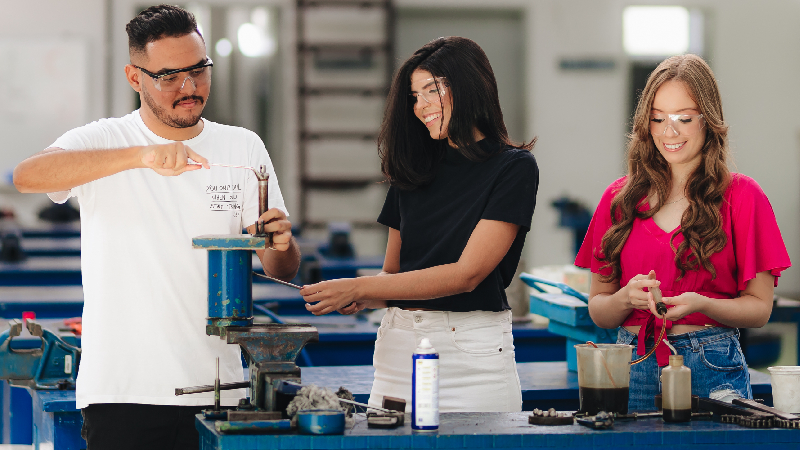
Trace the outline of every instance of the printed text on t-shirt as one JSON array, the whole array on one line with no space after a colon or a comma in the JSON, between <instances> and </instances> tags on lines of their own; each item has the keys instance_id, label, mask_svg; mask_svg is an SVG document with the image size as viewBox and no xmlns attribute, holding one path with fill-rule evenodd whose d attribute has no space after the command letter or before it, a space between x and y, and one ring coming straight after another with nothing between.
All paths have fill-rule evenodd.
<instances>
[{"instance_id":1,"label":"printed text on t-shirt","mask_svg":"<svg viewBox=\"0 0 800 450\"><path fill-rule=\"evenodd\" d=\"M211 185L207 185L206 192L209 196L210 204L211 211L234 211L234 215L238 217L239 212L242 208L240 202L242 190L240 184Z\"/></svg>"}]
</instances>

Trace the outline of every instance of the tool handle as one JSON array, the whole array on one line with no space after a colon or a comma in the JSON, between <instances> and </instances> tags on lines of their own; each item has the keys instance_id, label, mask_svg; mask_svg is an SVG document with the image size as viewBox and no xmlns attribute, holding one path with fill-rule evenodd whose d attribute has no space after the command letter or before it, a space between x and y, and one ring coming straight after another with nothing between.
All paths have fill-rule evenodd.
<instances>
[{"instance_id":1,"label":"tool handle","mask_svg":"<svg viewBox=\"0 0 800 450\"><path fill-rule=\"evenodd\" d=\"M573 296L584 301L588 301L588 297L565 284L537 277L527 273L520 273L520 279L528 285L542 293L546 293L546 291L539 286L539 284L551 286L558 288L565 294Z\"/></svg>"},{"instance_id":2,"label":"tool handle","mask_svg":"<svg viewBox=\"0 0 800 450\"><path fill-rule=\"evenodd\" d=\"M740 398L736 398L732 400L733 405L738 405L764 412L768 413L785 420L795 420L800 419L799 417L793 414L787 413L754 401Z\"/></svg>"},{"instance_id":3,"label":"tool handle","mask_svg":"<svg viewBox=\"0 0 800 450\"><path fill-rule=\"evenodd\" d=\"M201 386L182 388L175 388L175 395L178 396L187 394L191 394L207 392L213 392L215 389L215 385L205 385ZM250 387L250 381L242 381L244 382L222 383L219 384L219 390L230 390L235 389L246 388Z\"/></svg>"}]
</instances>

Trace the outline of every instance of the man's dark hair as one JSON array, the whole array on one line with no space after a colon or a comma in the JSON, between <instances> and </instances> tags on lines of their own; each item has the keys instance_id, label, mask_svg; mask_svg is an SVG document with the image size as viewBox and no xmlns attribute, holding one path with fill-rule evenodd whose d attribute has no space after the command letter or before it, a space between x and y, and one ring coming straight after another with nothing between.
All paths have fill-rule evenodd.
<instances>
[{"instance_id":1,"label":"man's dark hair","mask_svg":"<svg viewBox=\"0 0 800 450\"><path fill-rule=\"evenodd\" d=\"M382 171L391 184L400 188L412 190L430 183L435 176L437 167L444 155L449 142L445 139L433 140L425 125L414 115L414 100L411 96L410 80L413 72L418 69L428 71L433 77L443 77L452 100L451 116L447 128L447 134L460 153L470 160L480 163L494 155L488 154L476 143L473 131L476 127L490 141L504 144L502 148L510 147L530 150L536 141L518 144L509 139L500 106L496 80L488 58L478 44L469 39L461 37L441 37L430 42L418 50L400 67L392 83L378 140Z\"/></svg>"},{"instance_id":2,"label":"man's dark hair","mask_svg":"<svg viewBox=\"0 0 800 450\"><path fill-rule=\"evenodd\" d=\"M148 43L156 41L165 37L180 37L195 32L199 33L194 15L190 12L176 6L162 4L149 7L141 12L126 25L126 31L128 35L130 54L145 53L145 48Z\"/></svg>"}]
</instances>

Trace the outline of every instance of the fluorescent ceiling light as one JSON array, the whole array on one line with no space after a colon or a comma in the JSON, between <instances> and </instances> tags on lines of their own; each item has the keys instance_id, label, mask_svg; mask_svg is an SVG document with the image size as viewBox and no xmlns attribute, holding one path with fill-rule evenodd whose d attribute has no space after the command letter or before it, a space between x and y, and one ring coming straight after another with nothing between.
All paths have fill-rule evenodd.
<instances>
[{"instance_id":1,"label":"fluorescent ceiling light","mask_svg":"<svg viewBox=\"0 0 800 450\"><path fill-rule=\"evenodd\" d=\"M690 23L689 12L686 8L678 6L632 6L624 8L623 17L623 42L626 53L635 56L665 56L686 53L689 48Z\"/></svg>"},{"instance_id":2,"label":"fluorescent ceiling light","mask_svg":"<svg viewBox=\"0 0 800 450\"><path fill-rule=\"evenodd\" d=\"M263 29L251 23L244 23L239 27L237 35L239 49L243 55L250 57L268 56L274 54L276 45L274 41L271 37L267 36Z\"/></svg>"},{"instance_id":3,"label":"fluorescent ceiling light","mask_svg":"<svg viewBox=\"0 0 800 450\"><path fill-rule=\"evenodd\" d=\"M215 45L215 49L217 54L222 57L226 57L230 55L232 51L233 47L231 42L227 38L219 39Z\"/></svg>"}]
</instances>

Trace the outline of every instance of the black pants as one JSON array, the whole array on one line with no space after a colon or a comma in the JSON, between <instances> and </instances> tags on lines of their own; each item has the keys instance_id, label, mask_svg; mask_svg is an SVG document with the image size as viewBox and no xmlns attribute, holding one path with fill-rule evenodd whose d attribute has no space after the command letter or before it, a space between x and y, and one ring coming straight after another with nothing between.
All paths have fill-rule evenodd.
<instances>
[{"instance_id":1,"label":"black pants","mask_svg":"<svg viewBox=\"0 0 800 450\"><path fill-rule=\"evenodd\" d=\"M199 446L199 435L195 427L195 415L210 407L131 404L115 404L92 404L82 410L83 424L81 435L87 442L87 450L197 450Z\"/></svg>"}]
</instances>

